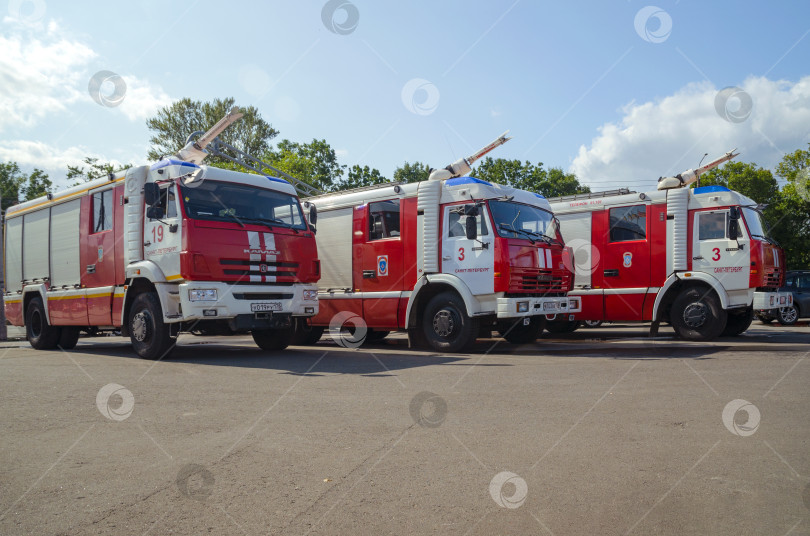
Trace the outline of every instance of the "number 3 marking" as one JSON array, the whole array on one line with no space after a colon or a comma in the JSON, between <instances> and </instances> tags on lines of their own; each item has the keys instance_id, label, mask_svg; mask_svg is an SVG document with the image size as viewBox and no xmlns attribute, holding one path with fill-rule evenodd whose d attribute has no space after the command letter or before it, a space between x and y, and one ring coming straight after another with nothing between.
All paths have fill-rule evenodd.
<instances>
[{"instance_id":1,"label":"number 3 marking","mask_svg":"<svg viewBox=\"0 0 810 536\"><path fill-rule=\"evenodd\" d=\"M713 248L712 250L714 253L714 257L713 255L712 260L717 261L719 261L721 257L719 248Z\"/></svg>"},{"instance_id":2,"label":"number 3 marking","mask_svg":"<svg viewBox=\"0 0 810 536\"><path fill-rule=\"evenodd\" d=\"M465 255L464 248L459 248L459 252L458 259L459 261L463 261L465 259Z\"/></svg>"}]
</instances>

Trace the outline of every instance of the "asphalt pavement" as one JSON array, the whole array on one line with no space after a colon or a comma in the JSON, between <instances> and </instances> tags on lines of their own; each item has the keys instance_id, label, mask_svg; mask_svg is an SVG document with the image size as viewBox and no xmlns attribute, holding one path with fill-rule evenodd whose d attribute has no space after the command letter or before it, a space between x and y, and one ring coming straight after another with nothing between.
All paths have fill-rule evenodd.
<instances>
[{"instance_id":1,"label":"asphalt pavement","mask_svg":"<svg viewBox=\"0 0 810 536\"><path fill-rule=\"evenodd\" d=\"M35 351L22 341L0 342L0 534L430 534L675 535L810 534L810 326L785 327L756 323L745 335L702 344L678 341L667 328L651 340L641 326L605 326L516 347L498 339L480 340L471 354L444 355L409 349L402 335L360 348L344 347L326 337L314 347L292 347L275 355L258 350L250 337L182 337L170 359L154 362L137 359L125 338L82 339L74 351Z\"/></svg>"}]
</instances>

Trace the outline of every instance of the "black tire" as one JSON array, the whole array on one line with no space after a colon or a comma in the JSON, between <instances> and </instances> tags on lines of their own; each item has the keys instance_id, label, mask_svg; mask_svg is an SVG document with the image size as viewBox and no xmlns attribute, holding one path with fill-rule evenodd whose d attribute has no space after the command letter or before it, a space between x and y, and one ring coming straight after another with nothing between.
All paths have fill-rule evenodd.
<instances>
[{"instance_id":1,"label":"black tire","mask_svg":"<svg viewBox=\"0 0 810 536\"><path fill-rule=\"evenodd\" d=\"M169 326L164 323L162 311L157 293L151 292L146 292L137 295L130 308L128 319L131 342L136 353L142 358L152 360L161 359L168 356L175 346L175 339L171 337Z\"/></svg>"},{"instance_id":2,"label":"black tire","mask_svg":"<svg viewBox=\"0 0 810 536\"><path fill-rule=\"evenodd\" d=\"M699 341L708 341L714 339L722 333L727 323L727 312L721 308L719 299L713 290L703 287L692 287L681 291L672 304L670 315L670 321L677 335L686 340Z\"/></svg>"},{"instance_id":3,"label":"black tire","mask_svg":"<svg viewBox=\"0 0 810 536\"><path fill-rule=\"evenodd\" d=\"M80 333L80 328L67 326L61 328L61 334L57 346L63 350L70 350L76 347Z\"/></svg>"},{"instance_id":4,"label":"black tire","mask_svg":"<svg viewBox=\"0 0 810 536\"><path fill-rule=\"evenodd\" d=\"M775 319L774 317L757 314L755 318L764 324L771 324Z\"/></svg>"},{"instance_id":5,"label":"black tire","mask_svg":"<svg viewBox=\"0 0 810 536\"><path fill-rule=\"evenodd\" d=\"M477 319L468 316L464 302L455 292L442 292L433 297L426 306L421 323L424 336L429 347L436 351L447 352L461 352L469 349L474 345L479 329Z\"/></svg>"},{"instance_id":6,"label":"black tire","mask_svg":"<svg viewBox=\"0 0 810 536\"><path fill-rule=\"evenodd\" d=\"M777 313L777 319L780 324L784 326L790 326L795 324L798 320L800 315L798 309L795 304L786 307L780 308Z\"/></svg>"},{"instance_id":7,"label":"black tire","mask_svg":"<svg viewBox=\"0 0 810 536\"><path fill-rule=\"evenodd\" d=\"M56 348L61 334L61 328L49 325L41 297L37 296L30 301L27 308L25 325L27 338L32 347L39 350L48 350Z\"/></svg>"},{"instance_id":8,"label":"black tire","mask_svg":"<svg viewBox=\"0 0 810 536\"><path fill-rule=\"evenodd\" d=\"M292 341L294 336L294 330L290 328L283 328L281 329L275 329L253 330L251 333L254 340L261 349L267 351L279 351L288 347Z\"/></svg>"},{"instance_id":9,"label":"black tire","mask_svg":"<svg viewBox=\"0 0 810 536\"><path fill-rule=\"evenodd\" d=\"M586 320L582 322L582 327L591 329L600 327L603 323L603 321L601 320Z\"/></svg>"},{"instance_id":10,"label":"black tire","mask_svg":"<svg viewBox=\"0 0 810 536\"><path fill-rule=\"evenodd\" d=\"M541 335L546 323L544 316L532 316L527 318L531 321L528 325L524 325L524 318L513 319L506 323L502 323L499 327L499 332L509 343L516 344L526 344L535 342Z\"/></svg>"},{"instance_id":11,"label":"black tire","mask_svg":"<svg viewBox=\"0 0 810 536\"><path fill-rule=\"evenodd\" d=\"M293 345L304 345L306 346L313 345L319 341L324 331L324 326L314 326L310 325L306 318L300 317L295 317L295 332L290 342Z\"/></svg>"},{"instance_id":12,"label":"black tire","mask_svg":"<svg viewBox=\"0 0 810 536\"><path fill-rule=\"evenodd\" d=\"M747 330L750 326L754 317L753 309L749 308L744 311L728 315L726 326L720 335L724 336L738 336Z\"/></svg>"},{"instance_id":13,"label":"black tire","mask_svg":"<svg viewBox=\"0 0 810 536\"><path fill-rule=\"evenodd\" d=\"M576 331L580 326L581 322L577 321L555 320L546 322L545 328L548 332L556 334L560 334L569 333Z\"/></svg>"}]
</instances>

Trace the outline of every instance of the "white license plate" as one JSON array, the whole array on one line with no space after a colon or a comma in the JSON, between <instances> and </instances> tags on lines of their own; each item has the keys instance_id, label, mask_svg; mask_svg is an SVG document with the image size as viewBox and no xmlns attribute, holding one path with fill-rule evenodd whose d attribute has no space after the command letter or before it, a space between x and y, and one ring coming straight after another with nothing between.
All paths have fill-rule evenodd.
<instances>
[{"instance_id":1,"label":"white license plate","mask_svg":"<svg viewBox=\"0 0 810 536\"><path fill-rule=\"evenodd\" d=\"M251 303L251 311L254 312L282 311L282 306L281 302L270 302L268 303Z\"/></svg>"},{"instance_id":2,"label":"white license plate","mask_svg":"<svg viewBox=\"0 0 810 536\"><path fill-rule=\"evenodd\" d=\"M544 302L543 307L544 311L548 311L551 310L555 311L558 310L558 304L554 302Z\"/></svg>"}]
</instances>

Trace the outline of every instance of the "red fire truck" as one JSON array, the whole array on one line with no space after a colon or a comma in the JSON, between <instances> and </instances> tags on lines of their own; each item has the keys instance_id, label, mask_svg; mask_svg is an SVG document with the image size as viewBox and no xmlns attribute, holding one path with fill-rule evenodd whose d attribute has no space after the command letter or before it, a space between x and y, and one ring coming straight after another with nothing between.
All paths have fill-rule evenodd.
<instances>
[{"instance_id":1,"label":"red fire truck","mask_svg":"<svg viewBox=\"0 0 810 536\"><path fill-rule=\"evenodd\" d=\"M251 332L256 343L265 350L282 349L288 344L293 330L292 317L316 315L319 265L313 232L305 219L294 187L284 179L231 171L198 164L206 157L205 146L241 115L234 110L206 134L174 156L152 165L131 168L119 173L11 207L5 217L5 278L4 303L10 324L26 327L28 342L36 349L74 348L81 331L119 330L130 337L135 351L143 358L158 359L170 352L179 331L214 333Z\"/></svg>"},{"instance_id":2,"label":"red fire truck","mask_svg":"<svg viewBox=\"0 0 810 536\"><path fill-rule=\"evenodd\" d=\"M561 232L572 252L570 269L575 275L574 289L569 295L582 298L582 312L557 318L548 325L550 332L572 331L583 321L653 321L653 332L657 331L659 321L669 322L680 337L691 340L709 340L720 335L733 336L744 332L751 323L753 310L784 307L793 300L789 294L776 292L784 281L784 252L769 237L756 203L743 195L721 186L688 187L704 172L736 156L731 153L696 170L690 170L674 177L660 179L657 191L642 193L621 192L617 195L582 195L556 199L550 204L560 220Z\"/></svg>"},{"instance_id":3,"label":"red fire truck","mask_svg":"<svg viewBox=\"0 0 810 536\"><path fill-rule=\"evenodd\" d=\"M471 157L431 173L429 180L410 184L387 184L309 198L304 203L317 206L319 221L317 239L323 274L319 283L320 313L311 319L308 342L315 342L337 317L361 319L367 341L383 337L392 330L407 330L413 344L426 344L436 350L453 352L468 349L482 330L498 329L509 341L519 343L534 341L542 331L545 314L579 312L579 299L565 297L573 282L563 263L564 247L548 203L541 195L464 176L474 161L509 139L503 136Z\"/></svg>"}]
</instances>

